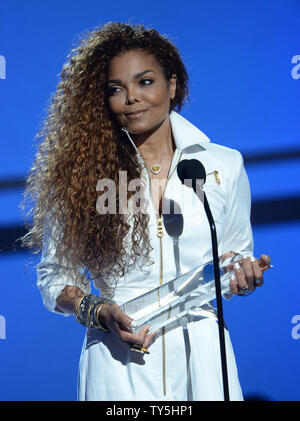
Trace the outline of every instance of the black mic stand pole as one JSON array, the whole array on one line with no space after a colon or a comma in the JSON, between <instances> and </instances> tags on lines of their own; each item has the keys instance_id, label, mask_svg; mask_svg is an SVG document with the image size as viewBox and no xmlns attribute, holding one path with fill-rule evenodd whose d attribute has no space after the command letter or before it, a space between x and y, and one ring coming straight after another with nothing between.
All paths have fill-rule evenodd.
<instances>
[{"instance_id":1,"label":"black mic stand pole","mask_svg":"<svg viewBox=\"0 0 300 421\"><path fill-rule=\"evenodd\" d=\"M204 206L207 216L210 227L212 242L213 262L214 266L215 284L216 293L217 311L219 334L220 344L220 348L223 382L224 398L225 402L230 400L229 395L228 376L227 372L226 349L225 344L224 325L223 310L221 289L220 276L219 260L217 242L217 236L215 224L212 216L205 192L204 192Z\"/></svg>"},{"instance_id":2,"label":"black mic stand pole","mask_svg":"<svg viewBox=\"0 0 300 421\"><path fill-rule=\"evenodd\" d=\"M195 193L201 202L203 201L204 207L210 227L212 244L214 271L216 296L219 337L221 360L223 384L224 398L225 401L229 401L229 392L227 368L226 353L223 312L221 288L219 262L217 236L216 229L204 189L202 190L203 196L202 196L197 188L197 180L202 180L206 181L206 173L204 167L200 161L194 159L190 160L183 160L178 164L177 169L178 176L182 183L185 184L184 180L188 179L192 181L192 187Z\"/></svg>"}]
</instances>

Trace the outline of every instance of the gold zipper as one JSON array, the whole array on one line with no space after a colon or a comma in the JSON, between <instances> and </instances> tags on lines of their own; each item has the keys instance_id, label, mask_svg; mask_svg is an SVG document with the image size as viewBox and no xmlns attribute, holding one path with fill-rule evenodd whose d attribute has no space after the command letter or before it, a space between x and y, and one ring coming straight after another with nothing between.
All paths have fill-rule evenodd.
<instances>
[{"instance_id":1,"label":"gold zipper","mask_svg":"<svg viewBox=\"0 0 300 421\"><path fill-rule=\"evenodd\" d=\"M162 238L164 234L163 230L163 226L162 215L157 216L157 237L159 238L160 246L160 277L159 281L161 286L163 283L163 259L162 242ZM163 389L164 397L166 394L166 367L165 344L165 327L163 327L162 330L162 336L163 358ZM167 184L169 180L170 180L174 173L181 158L182 154L182 152L181 152L178 160L176 165L172 172L169 176L167 180ZM158 301L160 307L160 292L158 289ZM151 188L151 178L150 180L150 195L152 201Z\"/></svg>"},{"instance_id":2,"label":"gold zipper","mask_svg":"<svg viewBox=\"0 0 300 421\"><path fill-rule=\"evenodd\" d=\"M161 286L163 282L163 258L162 245L163 229L162 220L162 216L158 216L157 219L157 235L159 239L160 247L160 278L159 280ZM163 326L162 331L162 338L163 358L163 362L162 360L163 368L163 389L164 397L166 394L166 370L165 349L165 329ZM158 289L158 297L159 307L160 305L160 292Z\"/></svg>"},{"instance_id":3,"label":"gold zipper","mask_svg":"<svg viewBox=\"0 0 300 421\"><path fill-rule=\"evenodd\" d=\"M157 234L158 238L162 238L163 236L163 229L162 218L163 217L159 216L157 218Z\"/></svg>"},{"instance_id":4,"label":"gold zipper","mask_svg":"<svg viewBox=\"0 0 300 421\"><path fill-rule=\"evenodd\" d=\"M164 234L163 230L163 226L162 215L157 216L157 235L160 241L160 285L164 284L163 283L163 257L162 242L162 238ZM163 389L164 397L166 394L166 365L165 344L165 327L163 327L162 330L162 336L163 358ZM168 176L167 182L170 180L174 173L181 158L182 154L182 152L181 151L178 161L169 177ZM158 296L159 306L160 304L160 293L158 289Z\"/></svg>"},{"instance_id":5,"label":"gold zipper","mask_svg":"<svg viewBox=\"0 0 300 421\"><path fill-rule=\"evenodd\" d=\"M216 183L219 185L220 183L220 179L218 174L220 173L216 170L212 172L207 174L207 176L210 175L214 174Z\"/></svg>"},{"instance_id":6,"label":"gold zipper","mask_svg":"<svg viewBox=\"0 0 300 421\"><path fill-rule=\"evenodd\" d=\"M162 242L162 238L164 234L163 230L163 226L162 215L157 216L157 237L159 238L160 246L160 277L159 281L161 286L163 283L163 257ZM162 327L162 336L163 358L163 389L164 397L166 394L166 366L165 343L165 327ZM173 175L182 156L182 151L177 162L174 169L167 179L167 183ZM215 178L217 184L220 184L220 181L217 170L207 174L208 175L214 174ZM160 307L160 292L158 289L158 302ZM150 197L151 195L151 184L150 186Z\"/></svg>"}]
</instances>

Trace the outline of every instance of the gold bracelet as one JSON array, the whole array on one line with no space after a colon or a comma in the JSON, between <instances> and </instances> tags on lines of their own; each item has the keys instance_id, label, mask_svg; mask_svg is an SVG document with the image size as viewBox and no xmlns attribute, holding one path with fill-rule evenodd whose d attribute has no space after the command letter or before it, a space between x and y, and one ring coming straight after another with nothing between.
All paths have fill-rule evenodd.
<instances>
[{"instance_id":1,"label":"gold bracelet","mask_svg":"<svg viewBox=\"0 0 300 421\"><path fill-rule=\"evenodd\" d=\"M96 312L97 328L98 328L103 331L105 332L109 332L111 331L107 328L104 328L101 324L99 320L99 313L102 308L104 304L103 302L103 304L99 304L97 309Z\"/></svg>"},{"instance_id":2,"label":"gold bracelet","mask_svg":"<svg viewBox=\"0 0 300 421\"><path fill-rule=\"evenodd\" d=\"M100 324L98 318L98 314L100 310L104 304L113 304L114 301L106 299L101 298L91 294L84 294L84 295L75 300L74 307L74 311L77 321L85 327L103 330L105 332L109 332L111 331Z\"/></svg>"},{"instance_id":3,"label":"gold bracelet","mask_svg":"<svg viewBox=\"0 0 300 421\"><path fill-rule=\"evenodd\" d=\"M91 310L92 310L94 305L92 304L90 304L88 308L88 310L86 320L86 325L87 327L91 327L90 323L91 319L90 321L91 317Z\"/></svg>"},{"instance_id":4,"label":"gold bracelet","mask_svg":"<svg viewBox=\"0 0 300 421\"><path fill-rule=\"evenodd\" d=\"M80 318L81 314L79 313L81 313L80 308L81 303L86 294L83 295L77 299L76 299L74 307L74 311L76 319L80 319L78 320L82 319Z\"/></svg>"}]
</instances>

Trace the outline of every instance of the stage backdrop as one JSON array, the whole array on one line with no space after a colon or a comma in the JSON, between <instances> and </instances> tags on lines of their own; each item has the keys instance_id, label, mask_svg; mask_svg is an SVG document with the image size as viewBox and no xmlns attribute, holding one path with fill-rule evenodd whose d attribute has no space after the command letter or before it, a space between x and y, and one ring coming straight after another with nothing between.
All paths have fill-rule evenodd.
<instances>
[{"instance_id":1,"label":"stage backdrop","mask_svg":"<svg viewBox=\"0 0 300 421\"><path fill-rule=\"evenodd\" d=\"M53 314L44 308L37 288L34 267L39 260L13 246L13 240L23 233L23 220L18 208L24 185L24 178L31 164L34 152L33 139L44 114L44 107L56 85L67 54L77 42L82 32L110 21L139 23L154 27L178 45L190 76L190 101L182 112L215 142L242 151L252 188L253 205L252 214L256 254L269 253L275 268L265 273L265 286L246 298L236 297L224 304L225 318L229 326L236 355L241 383L246 399L285 400L299 400L300 307L299 302L300 190L299 186L300 138L300 49L299 42L300 0L248 0L153 1L147 4L139 1L65 0L30 1L2 1L0 17L0 125L1 151L0 182L0 225L1 245L0 266L1 282L0 307L0 400L76 400L77 368L85 329L71 318Z\"/></svg>"}]
</instances>

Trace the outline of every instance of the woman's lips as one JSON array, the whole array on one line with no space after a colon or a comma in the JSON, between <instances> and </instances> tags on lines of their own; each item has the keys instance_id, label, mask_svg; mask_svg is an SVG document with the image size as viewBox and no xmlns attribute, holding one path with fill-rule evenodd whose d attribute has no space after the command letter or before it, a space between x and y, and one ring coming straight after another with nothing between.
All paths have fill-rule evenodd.
<instances>
[{"instance_id":1,"label":"woman's lips","mask_svg":"<svg viewBox=\"0 0 300 421\"><path fill-rule=\"evenodd\" d=\"M141 118L143 115L147 110L143 110L139 111L132 113L125 114L125 117L128 119L133 120Z\"/></svg>"}]
</instances>

